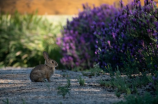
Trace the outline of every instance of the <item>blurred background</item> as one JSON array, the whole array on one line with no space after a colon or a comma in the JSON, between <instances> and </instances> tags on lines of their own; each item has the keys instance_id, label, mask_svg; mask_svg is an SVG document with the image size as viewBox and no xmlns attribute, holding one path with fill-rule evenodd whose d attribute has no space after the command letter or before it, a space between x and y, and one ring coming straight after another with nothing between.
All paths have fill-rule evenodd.
<instances>
[{"instance_id":1,"label":"blurred background","mask_svg":"<svg viewBox=\"0 0 158 104\"><path fill-rule=\"evenodd\" d=\"M82 4L88 3L90 5L100 6L102 4L110 4L116 3L116 4L120 1L118 0L0 0L0 8L1 12L4 12L13 14L15 10L22 14L28 13L32 13L37 10L38 10L38 15L70 15L74 15L78 14L79 10L83 11L82 6ZM123 1L125 4L132 0L123 0ZM145 1L143 0L139 0L143 3Z\"/></svg>"},{"instance_id":2,"label":"blurred background","mask_svg":"<svg viewBox=\"0 0 158 104\"><path fill-rule=\"evenodd\" d=\"M57 37L63 36L61 32L66 23L67 20L71 21L73 16L77 16L79 12L84 10L83 9L82 4L87 4L92 7L93 5L98 6L102 4L117 5L119 4L119 0L0 0L0 67L5 67L9 66L18 67L32 67L36 65L44 63L44 60L42 54L43 51L47 51L49 53L50 57L57 61L59 63L59 67L57 68L63 68L63 66L60 62L60 61L62 57L62 52L59 46L57 46L56 41ZM132 0L123 0L124 4L128 3L128 2ZM143 2L145 0L141 0L143 4Z\"/></svg>"}]
</instances>

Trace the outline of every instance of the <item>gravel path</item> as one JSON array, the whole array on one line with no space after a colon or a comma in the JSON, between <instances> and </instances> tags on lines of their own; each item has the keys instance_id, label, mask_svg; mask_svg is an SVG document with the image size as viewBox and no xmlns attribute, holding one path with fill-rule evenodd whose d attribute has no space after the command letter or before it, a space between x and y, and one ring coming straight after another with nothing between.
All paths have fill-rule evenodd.
<instances>
[{"instance_id":1,"label":"gravel path","mask_svg":"<svg viewBox=\"0 0 158 104\"><path fill-rule=\"evenodd\" d=\"M118 99L115 95L114 92L99 86L98 81L101 79L107 79L111 78L107 75L103 75L95 77L90 78L86 76L83 76L81 72L66 71L56 70L55 74L51 77L51 82L31 82L29 78L29 74L32 68L6 68L4 69L0 69L0 104L5 104L5 102L8 98L9 104L111 104L114 102L120 101L124 98L122 97ZM70 78L71 82L71 86L70 95L68 93L64 99L61 95L57 94L57 87L66 85L67 81L67 80L63 75L63 74L68 75ZM86 84L84 85L86 86L80 86L77 80L79 76L80 76L85 79Z\"/></svg>"}]
</instances>

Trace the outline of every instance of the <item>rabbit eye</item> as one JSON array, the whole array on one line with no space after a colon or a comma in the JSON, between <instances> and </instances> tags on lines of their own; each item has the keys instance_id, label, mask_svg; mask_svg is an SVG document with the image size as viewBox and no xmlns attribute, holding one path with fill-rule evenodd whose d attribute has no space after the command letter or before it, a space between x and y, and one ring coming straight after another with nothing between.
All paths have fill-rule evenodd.
<instances>
[{"instance_id":1,"label":"rabbit eye","mask_svg":"<svg viewBox=\"0 0 158 104\"><path fill-rule=\"evenodd\" d=\"M54 63L54 61L51 62Z\"/></svg>"}]
</instances>

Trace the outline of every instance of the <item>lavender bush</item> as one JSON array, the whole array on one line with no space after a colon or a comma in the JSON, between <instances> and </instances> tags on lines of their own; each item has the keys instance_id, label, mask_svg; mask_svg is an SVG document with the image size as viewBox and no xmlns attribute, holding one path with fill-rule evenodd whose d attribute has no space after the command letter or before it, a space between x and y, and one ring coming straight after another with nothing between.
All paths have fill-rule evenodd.
<instances>
[{"instance_id":1,"label":"lavender bush","mask_svg":"<svg viewBox=\"0 0 158 104\"><path fill-rule=\"evenodd\" d=\"M67 25L64 28L63 32L63 37L58 39L58 40L57 44L62 48L63 58L61 59L61 63L62 63L70 69L73 69L74 67L78 67L82 70L83 69L87 69L93 66L93 65L95 61L95 52L96 40L96 36L93 34L96 28L93 26L105 27L109 26L105 24L108 24L110 21L110 17L112 17L117 10L114 6L110 6L105 4L100 6L101 7L94 7L92 8L86 4L87 5L83 5L84 11L79 13L77 17L74 17L72 21L67 21Z\"/></svg>"},{"instance_id":2,"label":"lavender bush","mask_svg":"<svg viewBox=\"0 0 158 104\"><path fill-rule=\"evenodd\" d=\"M118 9L118 12L115 12L115 16L111 18L112 22L111 23L110 22L108 27L97 27L96 31L94 33L98 38L97 43L98 43L96 47L96 53L98 57L98 61L101 67L105 69L108 65L108 64L112 64L111 65L114 70L118 66L123 71L130 71L130 73L134 73L138 71L142 71L149 70L147 71L156 70L157 68L157 63L158 65L157 56L157 46L158 48L157 42L158 20L158 9L157 9L153 0L145 0L144 2L145 6L142 6L140 0L135 0L129 4L125 6L123 5L122 0L120 3L122 8Z\"/></svg>"}]
</instances>

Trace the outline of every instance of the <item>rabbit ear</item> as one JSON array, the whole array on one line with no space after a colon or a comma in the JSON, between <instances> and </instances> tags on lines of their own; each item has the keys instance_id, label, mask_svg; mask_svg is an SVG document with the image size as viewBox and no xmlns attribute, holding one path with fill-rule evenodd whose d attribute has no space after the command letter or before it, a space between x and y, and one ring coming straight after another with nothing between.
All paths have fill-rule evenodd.
<instances>
[{"instance_id":1,"label":"rabbit ear","mask_svg":"<svg viewBox=\"0 0 158 104\"><path fill-rule=\"evenodd\" d=\"M43 54L44 58L46 61L47 63L49 58L49 57L47 52L44 51Z\"/></svg>"}]
</instances>

